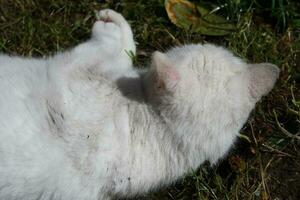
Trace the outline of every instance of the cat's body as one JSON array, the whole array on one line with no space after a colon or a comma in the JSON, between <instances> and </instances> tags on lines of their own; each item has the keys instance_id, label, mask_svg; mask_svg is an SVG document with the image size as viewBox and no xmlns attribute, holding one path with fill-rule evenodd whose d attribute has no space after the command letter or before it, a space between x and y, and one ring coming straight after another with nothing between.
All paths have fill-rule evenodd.
<instances>
[{"instance_id":1,"label":"cat's body","mask_svg":"<svg viewBox=\"0 0 300 200\"><path fill-rule=\"evenodd\" d=\"M278 75L277 68L269 64L250 67L223 49L212 45L190 45L172 50L165 54L156 52L153 57L153 65L150 71L142 76L133 69L131 60L126 51L135 53L135 47L130 28L122 16L110 10L105 10L99 13L102 20L94 24L92 39L67 52L45 59L29 59L0 55L0 199L11 200L31 200L35 199L50 200L94 200L109 199L116 195L127 196L141 193L171 182L197 167L206 160L214 163L226 154L257 100L271 89Z\"/></svg>"}]
</instances>

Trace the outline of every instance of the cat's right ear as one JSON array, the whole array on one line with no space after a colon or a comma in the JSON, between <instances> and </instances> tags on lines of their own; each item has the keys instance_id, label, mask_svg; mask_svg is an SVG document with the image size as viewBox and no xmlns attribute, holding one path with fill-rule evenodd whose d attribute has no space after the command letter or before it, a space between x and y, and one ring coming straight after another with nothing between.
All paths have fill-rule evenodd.
<instances>
[{"instance_id":1,"label":"cat's right ear","mask_svg":"<svg viewBox=\"0 0 300 200\"><path fill-rule=\"evenodd\" d=\"M171 62L167 55L158 51L157 51L153 53L152 61L155 74L155 81L154 85L158 90L163 91L165 90L170 91L174 90L180 79L180 76L177 70L173 67Z\"/></svg>"}]
</instances>

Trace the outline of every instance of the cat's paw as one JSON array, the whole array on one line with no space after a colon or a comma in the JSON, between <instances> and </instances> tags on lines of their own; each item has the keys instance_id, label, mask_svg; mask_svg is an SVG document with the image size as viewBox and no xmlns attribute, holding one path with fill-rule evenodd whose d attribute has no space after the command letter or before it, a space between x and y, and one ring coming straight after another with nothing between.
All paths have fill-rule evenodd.
<instances>
[{"instance_id":1,"label":"cat's paw","mask_svg":"<svg viewBox=\"0 0 300 200\"><path fill-rule=\"evenodd\" d=\"M121 28L124 26L128 26L128 24L127 22L122 15L118 13L113 10L109 9L105 9L100 11L98 16L99 20L110 23L113 23L117 25Z\"/></svg>"},{"instance_id":2,"label":"cat's paw","mask_svg":"<svg viewBox=\"0 0 300 200\"><path fill-rule=\"evenodd\" d=\"M94 37L100 40L106 40L106 38L111 38L120 43L121 39L121 35L122 35L120 27L114 23L106 21L99 20L94 23L92 31L93 37Z\"/></svg>"},{"instance_id":3,"label":"cat's paw","mask_svg":"<svg viewBox=\"0 0 300 200\"><path fill-rule=\"evenodd\" d=\"M99 21L96 22L94 26L93 30L93 34L97 37L101 37L101 34L103 34L103 31L110 32L112 33L110 34L116 34L112 32L118 32L120 35L120 43L122 44L122 48L126 50L127 51L131 51L135 54L135 44L133 38L132 30L131 30L130 26L126 20L121 14L114 11L110 9L105 9L100 11L99 10L98 17ZM114 28L106 29L105 25L109 26L113 25L118 27L119 29ZM100 24L102 23L101 27L94 27L98 26L99 22ZM101 31L97 31L101 29L103 30ZM114 30L111 29L116 29Z\"/></svg>"}]
</instances>

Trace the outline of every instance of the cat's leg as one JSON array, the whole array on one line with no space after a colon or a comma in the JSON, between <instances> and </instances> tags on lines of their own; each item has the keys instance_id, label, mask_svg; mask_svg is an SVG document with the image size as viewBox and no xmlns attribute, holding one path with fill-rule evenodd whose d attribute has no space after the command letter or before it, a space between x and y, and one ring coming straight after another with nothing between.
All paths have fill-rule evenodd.
<instances>
[{"instance_id":1,"label":"cat's leg","mask_svg":"<svg viewBox=\"0 0 300 200\"><path fill-rule=\"evenodd\" d=\"M136 49L131 29L129 25L122 15L112 10L107 9L105 10L101 10L98 15L99 19L95 22L93 26L91 39L81 44L74 48L71 52L70 61L72 67L77 66L90 71L100 72L100 73L108 78L115 80L123 76L127 76L128 72L133 71L132 60L131 54L135 55Z\"/></svg>"},{"instance_id":2,"label":"cat's leg","mask_svg":"<svg viewBox=\"0 0 300 200\"><path fill-rule=\"evenodd\" d=\"M107 37L109 36L113 37L119 41L122 53L126 53L127 54L131 52L135 55L136 51L135 43L133 37L132 31L130 26L123 16L120 14L114 11L109 9L104 9L106 10L101 10L98 15L99 20L94 24L92 31L92 37L103 41L103 37Z\"/></svg>"}]
</instances>

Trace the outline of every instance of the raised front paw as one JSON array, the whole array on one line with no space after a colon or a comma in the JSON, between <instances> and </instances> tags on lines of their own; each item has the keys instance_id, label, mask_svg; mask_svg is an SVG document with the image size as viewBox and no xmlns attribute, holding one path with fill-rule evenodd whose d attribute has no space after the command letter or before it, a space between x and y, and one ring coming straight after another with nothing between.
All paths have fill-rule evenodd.
<instances>
[{"instance_id":1,"label":"raised front paw","mask_svg":"<svg viewBox=\"0 0 300 200\"><path fill-rule=\"evenodd\" d=\"M98 18L99 20L94 24L93 31L93 37L99 38L108 37L112 37L115 39L119 40L120 43L122 48L126 51L131 51L135 54L135 45L134 43L132 31L129 25L125 19L122 15L112 10L108 9L103 9L105 10L101 10L98 14Z\"/></svg>"},{"instance_id":2,"label":"raised front paw","mask_svg":"<svg viewBox=\"0 0 300 200\"><path fill-rule=\"evenodd\" d=\"M116 42L121 42L122 31L118 25L112 22L109 22L108 19L106 21L102 20L99 20L95 22L93 26L92 35L93 37L103 41L112 39Z\"/></svg>"},{"instance_id":3,"label":"raised front paw","mask_svg":"<svg viewBox=\"0 0 300 200\"><path fill-rule=\"evenodd\" d=\"M128 24L124 17L120 14L114 11L114 10L109 9L106 9L99 11L98 17L100 21L101 20L109 23L110 22L115 24L122 28L124 26L128 26Z\"/></svg>"}]
</instances>

